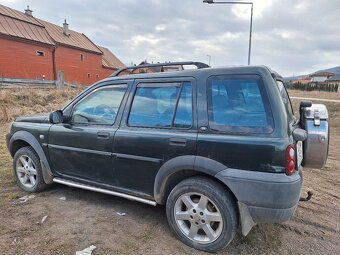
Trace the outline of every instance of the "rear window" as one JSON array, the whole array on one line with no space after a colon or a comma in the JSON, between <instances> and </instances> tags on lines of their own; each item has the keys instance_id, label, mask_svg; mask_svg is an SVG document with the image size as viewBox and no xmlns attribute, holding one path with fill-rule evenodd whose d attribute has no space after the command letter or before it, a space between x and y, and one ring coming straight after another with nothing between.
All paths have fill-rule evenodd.
<instances>
[{"instance_id":1,"label":"rear window","mask_svg":"<svg viewBox=\"0 0 340 255\"><path fill-rule=\"evenodd\" d=\"M221 76L214 76L208 79L208 105L209 125L211 129L218 131L236 133L271 133L273 130L273 120L269 102L261 78L256 75L225 75Z\"/></svg>"}]
</instances>

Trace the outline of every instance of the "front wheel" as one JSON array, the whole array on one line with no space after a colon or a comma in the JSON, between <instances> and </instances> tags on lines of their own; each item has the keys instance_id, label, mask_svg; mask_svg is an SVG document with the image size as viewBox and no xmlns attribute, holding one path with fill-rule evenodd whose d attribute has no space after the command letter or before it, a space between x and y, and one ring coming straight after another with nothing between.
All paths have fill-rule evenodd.
<instances>
[{"instance_id":1,"label":"front wheel","mask_svg":"<svg viewBox=\"0 0 340 255\"><path fill-rule=\"evenodd\" d=\"M28 146L19 149L15 154L13 161L13 170L16 181L19 187L23 190L29 192L38 192L44 190L48 185L44 181L39 157L33 149L32 147Z\"/></svg>"},{"instance_id":2,"label":"front wheel","mask_svg":"<svg viewBox=\"0 0 340 255\"><path fill-rule=\"evenodd\" d=\"M207 178L199 177L194 177L180 182L171 192L167 200L166 209L167 217L170 227L177 237L184 243L191 247L204 251L213 252L221 249L225 247L231 242L235 235L238 225L238 221L237 210L235 200L231 194L220 184Z\"/></svg>"}]
</instances>

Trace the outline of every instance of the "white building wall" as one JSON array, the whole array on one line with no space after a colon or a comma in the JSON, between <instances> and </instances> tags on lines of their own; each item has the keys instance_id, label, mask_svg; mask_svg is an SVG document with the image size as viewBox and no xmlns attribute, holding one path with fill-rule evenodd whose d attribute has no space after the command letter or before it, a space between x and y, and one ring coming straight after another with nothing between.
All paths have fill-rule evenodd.
<instances>
[{"instance_id":1,"label":"white building wall","mask_svg":"<svg viewBox=\"0 0 340 255\"><path fill-rule=\"evenodd\" d=\"M310 81L315 82L324 82L327 78L327 76L319 76L321 77L317 76L319 77L312 77L312 80Z\"/></svg>"}]
</instances>

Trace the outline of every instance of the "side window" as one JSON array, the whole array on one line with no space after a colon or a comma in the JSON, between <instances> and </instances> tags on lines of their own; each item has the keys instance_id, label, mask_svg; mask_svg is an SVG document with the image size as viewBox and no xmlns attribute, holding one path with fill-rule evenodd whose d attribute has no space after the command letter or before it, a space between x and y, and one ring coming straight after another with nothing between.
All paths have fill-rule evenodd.
<instances>
[{"instance_id":1,"label":"side window","mask_svg":"<svg viewBox=\"0 0 340 255\"><path fill-rule=\"evenodd\" d=\"M173 127L182 128L186 128L191 127L192 117L192 99L191 84L187 82L182 83L176 82L171 83L140 83L137 87L132 104L128 121L128 126L150 127L169 128Z\"/></svg>"},{"instance_id":2,"label":"side window","mask_svg":"<svg viewBox=\"0 0 340 255\"><path fill-rule=\"evenodd\" d=\"M256 75L227 75L225 76L215 76L208 79L208 106L209 124L212 129L219 131L242 133L255 133L259 132L270 133L273 129L273 123L272 116L267 96L260 77Z\"/></svg>"},{"instance_id":3,"label":"side window","mask_svg":"<svg viewBox=\"0 0 340 255\"><path fill-rule=\"evenodd\" d=\"M97 89L93 92L87 96L82 100L74 107L71 119L72 123L87 124L97 124L112 125L115 121L116 116L127 87L127 85L117 85Z\"/></svg>"}]
</instances>

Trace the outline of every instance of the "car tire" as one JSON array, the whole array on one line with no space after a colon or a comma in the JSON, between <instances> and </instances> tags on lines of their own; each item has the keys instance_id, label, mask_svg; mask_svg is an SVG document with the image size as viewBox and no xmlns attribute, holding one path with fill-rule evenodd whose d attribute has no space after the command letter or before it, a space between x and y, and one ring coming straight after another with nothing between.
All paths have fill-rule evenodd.
<instances>
[{"instance_id":1,"label":"car tire","mask_svg":"<svg viewBox=\"0 0 340 255\"><path fill-rule=\"evenodd\" d=\"M171 229L179 240L191 247L202 251L213 252L220 250L227 246L233 239L237 230L238 224L238 212L235 199L226 188L219 183L204 177L193 177L182 181L173 188L167 199L166 208L167 219Z\"/></svg>"},{"instance_id":2,"label":"car tire","mask_svg":"<svg viewBox=\"0 0 340 255\"><path fill-rule=\"evenodd\" d=\"M28 146L19 149L14 155L13 166L13 173L16 180L17 185L23 190L27 192L39 192L47 188L48 186L44 181L39 157L32 147Z\"/></svg>"}]
</instances>

